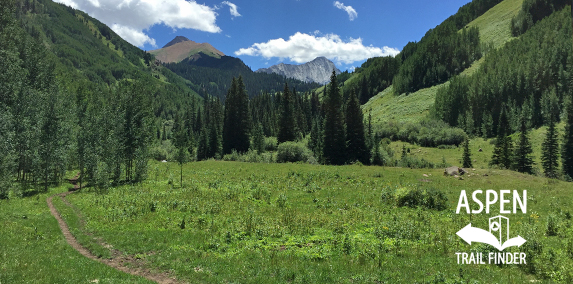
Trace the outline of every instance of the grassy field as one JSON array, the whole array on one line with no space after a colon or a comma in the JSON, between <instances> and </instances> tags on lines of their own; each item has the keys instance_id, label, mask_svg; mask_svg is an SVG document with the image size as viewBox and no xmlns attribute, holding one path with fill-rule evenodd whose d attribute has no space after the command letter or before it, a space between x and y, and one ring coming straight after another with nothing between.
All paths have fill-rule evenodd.
<instances>
[{"instance_id":1,"label":"grassy field","mask_svg":"<svg viewBox=\"0 0 573 284\"><path fill-rule=\"evenodd\" d=\"M232 162L207 161L184 165L184 187L178 183L179 166L172 163L152 163L149 179L142 184L120 186L102 194L88 188L66 198L78 208L86 224L82 226L76 213L60 201L56 205L80 242L95 254L105 257L110 254L93 239L100 238L117 250L143 260L150 267L170 272L184 282L298 283L337 282L439 283L443 280L467 283L521 283L554 273L554 280L571 279L572 260L567 255L568 244L572 243L569 214L573 209L570 184L508 171L476 169L463 180L442 176L442 169L422 169L418 170L361 166L320 166L301 164L259 164ZM30 197L0 202L2 231L2 264L0 280L4 283L20 282L43 283L85 283L97 279L102 283L145 283L146 280L128 276L84 258L67 246L45 204L46 193ZM527 267L486 265L457 265L455 252L488 251L487 246L467 244L454 234L470 222L475 226L487 229L487 218L499 214L496 208L490 214L468 215L454 213L460 191L479 189L528 189L527 214L519 214L512 218L512 230L542 248L538 254L528 251L537 274L531 275ZM438 210L425 207L400 207L396 202L398 193L418 188L427 191L438 189L447 195L446 210ZM553 218L559 228L557 236L546 236L547 218ZM67 189L60 187L52 190L51 194Z\"/></svg>"},{"instance_id":2,"label":"grassy field","mask_svg":"<svg viewBox=\"0 0 573 284\"><path fill-rule=\"evenodd\" d=\"M22 198L15 198L7 200L0 200L0 283L152 283L143 278L132 276L118 271L98 262L87 259L67 244L55 219L50 213L46 203L46 198L50 195L68 190L68 185L55 188L52 188L49 193L44 193ZM66 209L62 204L58 204L61 208Z\"/></svg>"}]
</instances>

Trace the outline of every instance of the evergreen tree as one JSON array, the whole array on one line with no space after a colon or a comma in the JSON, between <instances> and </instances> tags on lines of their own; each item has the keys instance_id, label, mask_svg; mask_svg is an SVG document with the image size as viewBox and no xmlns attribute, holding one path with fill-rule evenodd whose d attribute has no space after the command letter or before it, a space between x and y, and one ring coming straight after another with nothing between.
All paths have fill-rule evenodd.
<instances>
[{"instance_id":1,"label":"evergreen tree","mask_svg":"<svg viewBox=\"0 0 573 284\"><path fill-rule=\"evenodd\" d=\"M209 132L207 128L203 126L200 131L197 148L197 160L201 161L202 160L208 159L209 140L208 135Z\"/></svg>"},{"instance_id":2,"label":"evergreen tree","mask_svg":"<svg viewBox=\"0 0 573 284\"><path fill-rule=\"evenodd\" d=\"M173 131L174 135L173 144L176 148L176 152L175 159L179 163L180 167L180 184L182 188L183 186L182 180L183 176L182 167L185 162L187 162L189 154L188 149L189 145L188 144L187 131L185 127L185 123L182 120L179 114L176 114L175 121L173 127Z\"/></svg>"},{"instance_id":3,"label":"evergreen tree","mask_svg":"<svg viewBox=\"0 0 573 284\"><path fill-rule=\"evenodd\" d=\"M542 158L541 156L543 170L545 175L550 178L558 178L558 169L559 149L558 134L553 116L550 116L549 121L549 125L546 134L546 136L542 144Z\"/></svg>"},{"instance_id":4,"label":"evergreen tree","mask_svg":"<svg viewBox=\"0 0 573 284\"><path fill-rule=\"evenodd\" d=\"M285 84L283 94L282 93L280 104L280 115L278 124L279 128L277 138L279 144L288 141L294 141L296 138L296 126L294 104L294 99L293 95L290 91L286 82Z\"/></svg>"},{"instance_id":5,"label":"evergreen tree","mask_svg":"<svg viewBox=\"0 0 573 284\"><path fill-rule=\"evenodd\" d=\"M374 145L374 141L372 123L372 119L371 112L369 112L368 117L367 131L366 144L369 151L372 152L373 147Z\"/></svg>"},{"instance_id":6,"label":"evergreen tree","mask_svg":"<svg viewBox=\"0 0 573 284\"><path fill-rule=\"evenodd\" d=\"M505 106L502 106L497 132L497 137L492 158L489 165L498 165L505 168L509 169L511 167L513 147L513 143L511 137L509 137L509 124L506 110Z\"/></svg>"},{"instance_id":7,"label":"evergreen tree","mask_svg":"<svg viewBox=\"0 0 573 284\"><path fill-rule=\"evenodd\" d=\"M208 144L209 145L208 152L208 158L220 158L222 150L222 137L221 133L222 127L221 123L222 119L222 113L223 111L222 106L218 98L215 98L210 104L210 110L209 112L211 116L209 123Z\"/></svg>"},{"instance_id":8,"label":"evergreen tree","mask_svg":"<svg viewBox=\"0 0 573 284\"><path fill-rule=\"evenodd\" d=\"M374 165L383 166L385 162L382 157L380 150L380 142L378 138L372 138L374 139L373 146L374 151L372 159L372 164Z\"/></svg>"},{"instance_id":9,"label":"evergreen tree","mask_svg":"<svg viewBox=\"0 0 573 284\"><path fill-rule=\"evenodd\" d=\"M314 154L318 161L322 162L322 143L323 139L322 130L322 124L320 118L316 117L318 118L313 119L313 121L310 134L310 138L308 142L308 148L312 150Z\"/></svg>"},{"instance_id":10,"label":"evergreen tree","mask_svg":"<svg viewBox=\"0 0 573 284\"><path fill-rule=\"evenodd\" d=\"M260 154L264 152L264 136L262 124L259 121L254 129L253 138L253 149L257 151Z\"/></svg>"},{"instance_id":11,"label":"evergreen tree","mask_svg":"<svg viewBox=\"0 0 573 284\"><path fill-rule=\"evenodd\" d=\"M533 151L528 135L527 130L527 126L526 117L524 113L520 120L520 137L515 153L514 168L519 172L533 174L533 164L534 164L532 156Z\"/></svg>"},{"instance_id":12,"label":"evergreen tree","mask_svg":"<svg viewBox=\"0 0 573 284\"><path fill-rule=\"evenodd\" d=\"M195 143L194 132L194 127L195 121L194 123L195 115L195 99L193 99L192 104L186 113L184 124L186 139L188 150L190 160L193 160L193 156Z\"/></svg>"},{"instance_id":13,"label":"evergreen tree","mask_svg":"<svg viewBox=\"0 0 573 284\"><path fill-rule=\"evenodd\" d=\"M462 160L463 162L463 167L466 168L471 168L472 166L471 153L469 147L469 138L466 138L464 144L464 148Z\"/></svg>"},{"instance_id":14,"label":"evergreen tree","mask_svg":"<svg viewBox=\"0 0 573 284\"><path fill-rule=\"evenodd\" d=\"M570 95L569 98L570 98L569 103L566 110L566 119L565 130L563 139L562 154L562 160L563 174L569 178L573 178L573 96Z\"/></svg>"},{"instance_id":15,"label":"evergreen tree","mask_svg":"<svg viewBox=\"0 0 573 284\"><path fill-rule=\"evenodd\" d=\"M249 101L241 75L237 80L233 79L225 101L225 106L223 130L223 154L229 154L233 150L240 152L245 152L249 149L250 139L250 128L249 105Z\"/></svg>"},{"instance_id":16,"label":"evergreen tree","mask_svg":"<svg viewBox=\"0 0 573 284\"><path fill-rule=\"evenodd\" d=\"M346 159L345 153L346 149L344 121L344 116L342 110L342 98L339 89L335 71L333 70L328 87L328 91L324 100L324 116L323 144L322 155L325 162L327 164L341 165L345 163Z\"/></svg>"},{"instance_id":17,"label":"evergreen tree","mask_svg":"<svg viewBox=\"0 0 573 284\"><path fill-rule=\"evenodd\" d=\"M363 114L354 90L352 90L347 103L345 115L346 117L346 134L348 162L352 162L359 161L363 164L368 164L370 160L370 154L366 145L366 141L364 131Z\"/></svg>"}]
</instances>

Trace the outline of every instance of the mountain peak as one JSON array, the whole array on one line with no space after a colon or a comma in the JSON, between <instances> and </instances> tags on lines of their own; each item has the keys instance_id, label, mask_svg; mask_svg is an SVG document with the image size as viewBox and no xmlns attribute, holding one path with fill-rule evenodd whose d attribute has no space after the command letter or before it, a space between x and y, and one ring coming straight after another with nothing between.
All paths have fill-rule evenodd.
<instances>
[{"instance_id":1,"label":"mountain peak","mask_svg":"<svg viewBox=\"0 0 573 284\"><path fill-rule=\"evenodd\" d=\"M218 58L225 55L224 53L218 50L208 43L198 43L191 40L183 36L176 36L173 40L166 44L163 48L149 51L148 52L154 55L156 59L162 62L166 63L179 62L187 58L194 57L200 52L206 55Z\"/></svg>"},{"instance_id":2,"label":"mountain peak","mask_svg":"<svg viewBox=\"0 0 573 284\"><path fill-rule=\"evenodd\" d=\"M294 65L281 63L267 68L261 68L255 72L271 73L275 73L277 74L307 82L316 82L322 84L327 83L333 70L338 74L341 73L336 67L333 62L325 57L318 57L313 60L304 64L298 65Z\"/></svg>"},{"instance_id":3,"label":"mountain peak","mask_svg":"<svg viewBox=\"0 0 573 284\"><path fill-rule=\"evenodd\" d=\"M171 46L178 43L186 41L190 41L189 39L183 36L176 36L175 38L164 46L162 47L165 48Z\"/></svg>"}]
</instances>

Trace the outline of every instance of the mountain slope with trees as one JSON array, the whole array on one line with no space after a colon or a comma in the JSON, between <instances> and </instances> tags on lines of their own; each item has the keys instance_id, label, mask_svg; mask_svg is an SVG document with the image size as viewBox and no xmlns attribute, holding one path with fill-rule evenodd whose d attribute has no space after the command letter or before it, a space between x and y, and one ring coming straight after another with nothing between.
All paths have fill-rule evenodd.
<instances>
[{"instance_id":1,"label":"mountain slope with trees","mask_svg":"<svg viewBox=\"0 0 573 284\"><path fill-rule=\"evenodd\" d=\"M16 17L19 23L30 36L47 47L47 52L55 56L55 74L69 90L76 90L79 86L87 84L104 86L108 88L123 80L140 80L148 82L155 86L153 104L156 114L164 118L173 118L175 111L186 104L190 96L197 96L196 92L190 88L187 82L169 70L157 64L151 55L132 45L121 38L107 26L83 12L49 0L15 0L16 10Z\"/></svg>"}]
</instances>

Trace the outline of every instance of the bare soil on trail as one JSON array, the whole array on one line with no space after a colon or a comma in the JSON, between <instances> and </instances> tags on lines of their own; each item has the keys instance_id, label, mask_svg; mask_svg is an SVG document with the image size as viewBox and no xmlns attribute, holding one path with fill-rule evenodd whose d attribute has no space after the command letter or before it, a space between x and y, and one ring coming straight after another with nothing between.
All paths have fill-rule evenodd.
<instances>
[{"instance_id":1,"label":"bare soil on trail","mask_svg":"<svg viewBox=\"0 0 573 284\"><path fill-rule=\"evenodd\" d=\"M155 272L145 267L144 261L133 256L124 254L114 248L110 245L105 243L101 238L94 238L98 244L110 250L112 255L110 259L104 258L100 258L96 256L80 244L70 231L69 227L65 222L55 207L52 201L54 197L59 198L68 206L74 209L79 216L81 225L86 224L81 215L77 213L77 208L68 202L65 197L76 192L80 188L78 183L79 173L73 178L68 180L73 186L69 191L53 195L47 198L47 203L51 213L55 217L64 236L68 244L82 255L90 259L94 260L131 275L140 276L152 281L163 284L173 284L182 283L165 272Z\"/></svg>"}]
</instances>

